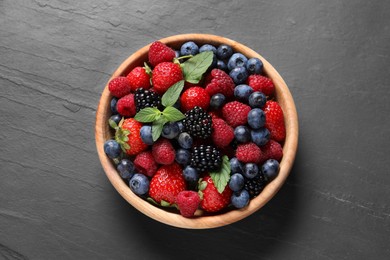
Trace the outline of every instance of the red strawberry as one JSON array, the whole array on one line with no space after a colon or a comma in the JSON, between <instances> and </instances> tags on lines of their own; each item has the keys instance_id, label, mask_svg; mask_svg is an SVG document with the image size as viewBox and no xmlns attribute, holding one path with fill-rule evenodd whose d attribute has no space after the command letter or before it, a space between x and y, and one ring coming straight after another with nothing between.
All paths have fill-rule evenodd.
<instances>
[{"instance_id":1,"label":"red strawberry","mask_svg":"<svg viewBox=\"0 0 390 260\"><path fill-rule=\"evenodd\" d=\"M161 138L155 142L152 147L152 150L153 156L156 162L160 164L168 165L173 163L175 159L175 150L169 140L164 138Z\"/></svg>"},{"instance_id":2,"label":"red strawberry","mask_svg":"<svg viewBox=\"0 0 390 260\"><path fill-rule=\"evenodd\" d=\"M151 198L153 198L157 203L161 203L162 200L171 204L176 203L176 196L182 191L186 189L186 183L182 174L182 168L176 163L169 165L164 165L159 168L156 173L152 178L150 182L149 194Z\"/></svg>"},{"instance_id":3,"label":"red strawberry","mask_svg":"<svg viewBox=\"0 0 390 260\"><path fill-rule=\"evenodd\" d=\"M198 208L198 207L200 203L200 198L197 192L188 190L184 190L186 191L182 191L177 195L176 199L176 203L179 209L182 216L187 217L192 217Z\"/></svg>"},{"instance_id":4,"label":"red strawberry","mask_svg":"<svg viewBox=\"0 0 390 260\"><path fill-rule=\"evenodd\" d=\"M156 173L158 167L155 161L151 151L145 151L140 153L135 157L134 162L135 167L139 172L151 177Z\"/></svg>"},{"instance_id":5,"label":"red strawberry","mask_svg":"<svg viewBox=\"0 0 390 260\"><path fill-rule=\"evenodd\" d=\"M271 139L260 149L263 151L264 157L263 161L265 161L269 159L274 159L280 162L283 156L283 149L280 143L277 142Z\"/></svg>"},{"instance_id":6,"label":"red strawberry","mask_svg":"<svg viewBox=\"0 0 390 260\"><path fill-rule=\"evenodd\" d=\"M190 110L196 106L198 106L206 110L208 109L210 101L210 97L206 90L205 89L198 86L194 87L192 87L183 92L180 99L181 105L181 107L184 111L185 112Z\"/></svg>"},{"instance_id":7,"label":"red strawberry","mask_svg":"<svg viewBox=\"0 0 390 260\"><path fill-rule=\"evenodd\" d=\"M275 88L273 83L271 79L268 78L261 75L253 74L255 75L250 75L247 80L247 84L251 87L252 87L254 91L259 91L263 93L267 96L272 96Z\"/></svg>"},{"instance_id":8,"label":"red strawberry","mask_svg":"<svg viewBox=\"0 0 390 260\"><path fill-rule=\"evenodd\" d=\"M213 131L211 136L214 143L218 148L222 148L227 147L234 138L234 129L223 120L221 119L216 118L212 120L212 127Z\"/></svg>"},{"instance_id":9,"label":"red strawberry","mask_svg":"<svg viewBox=\"0 0 390 260\"><path fill-rule=\"evenodd\" d=\"M171 86L181 80L183 80L183 74L179 64L178 64L171 62L162 62L157 65L154 69L152 75L152 82L154 91L161 95L165 93Z\"/></svg>"},{"instance_id":10,"label":"red strawberry","mask_svg":"<svg viewBox=\"0 0 390 260\"><path fill-rule=\"evenodd\" d=\"M143 124L139 122L132 118L127 118L129 119L125 119L120 127L120 131L123 133L124 130L127 130L129 132L128 135L125 134L128 140L126 142L126 138L121 138L125 143L127 147L126 150L125 148L127 154L131 156L139 153L147 149L148 145L143 142L140 135L140 130Z\"/></svg>"},{"instance_id":11,"label":"red strawberry","mask_svg":"<svg viewBox=\"0 0 390 260\"><path fill-rule=\"evenodd\" d=\"M126 76L130 83L130 84L131 89L134 93L137 88L149 89L151 87L150 78L149 74L146 72L145 68L141 67L136 67Z\"/></svg>"},{"instance_id":12,"label":"red strawberry","mask_svg":"<svg viewBox=\"0 0 390 260\"><path fill-rule=\"evenodd\" d=\"M120 77L113 78L108 84L108 88L111 94L116 97L119 98L120 98L130 93L131 92L131 88L130 81L125 77L120 76Z\"/></svg>"},{"instance_id":13,"label":"red strawberry","mask_svg":"<svg viewBox=\"0 0 390 260\"><path fill-rule=\"evenodd\" d=\"M131 117L135 116L136 112L135 100L134 99L134 94L129 94L119 99L117 103L117 110L120 115L126 117Z\"/></svg>"},{"instance_id":14,"label":"red strawberry","mask_svg":"<svg viewBox=\"0 0 390 260\"><path fill-rule=\"evenodd\" d=\"M283 112L279 104L275 101L267 101L263 109L265 113L266 117L266 121L265 126L270 132L270 138L278 142L282 142L285 140L286 134Z\"/></svg>"},{"instance_id":15,"label":"red strawberry","mask_svg":"<svg viewBox=\"0 0 390 260\"><path fill-rule=\"evenodd\" d=\"M199 190L202 199L200 204L203 209L208 212L217 212L223 209L229 205L232 193L233 193L227 184L222 193L219 193L212 180L210 176L207 175L201 179L199 186Z\"/></svg>"},{"instance_id":16,"label":"red strawberry","mask_svg":"<svg viewBox=\"0 0 390 260\"><path fill-rule=\"evenodd\" d=\"M211 96L215 94L220 93L224 95L228 98L232 97L234 93L234 89L235 85L233 81L230 76L223 71L219 69L213 69L209 75L207 76L205 89L209 94Z\"/></svg>"},{"instance_id":17,"label":"red strawberry","mask_svg":"<svg viewBox=\"0 0 390 260\"><path fill-rule=\"evenodd\" d=\"M152 66L155 66L162 62L171 62L175 56L175 51L166 45L164 44L159 41L155 41L150 46L148 55L149 61Z\"/></svg>"},{"instance_id":18,"label":"red strawberry","mask_svg":"<svg viewBox=\"0 0 390 260\"><path fill-rule=\"evenodd\" d=\"M225 120L229 125L235 128L236 127L240 125L245 125L247 122L247 116L251 109L250 106L244 104L237 101L233 101L224 105L222 109L222 113Z\"/></svg>"},{"instance_id":19,"label":"red strawberry","mask_svg":"<svg viewBox=\"0 0 390 260\"><path fill-rule=\"evenodd\" d=\"M257 163L255 164L262 162L264 157L263 153L259 147L254 143L249 143L241 144L237 146L236 152L236 156L238 160L244 163Z\"/></svg>"}]
</instances>

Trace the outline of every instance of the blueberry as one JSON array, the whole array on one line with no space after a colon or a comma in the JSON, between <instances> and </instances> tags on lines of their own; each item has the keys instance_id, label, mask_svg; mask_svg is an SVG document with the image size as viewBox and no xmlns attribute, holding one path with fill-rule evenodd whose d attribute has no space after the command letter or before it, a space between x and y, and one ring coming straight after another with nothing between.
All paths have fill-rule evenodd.
<instances>
[{"instance_id":1,"label":"blueberry","mask_svg":"<svg viewBox=\"0 0 390 260\"><path fill-rule=\"evenodd\" d=\"M215 46L209 44L206 44L202 45L199 49L199 53L201 53L207 51L211 51L215 54L217 54L217 50Z\"/></svg>"},{"instance_id":2,"label":"blueberry","mask_svg":"<svg viewBox=\"0 0 390 260\"><path fill-rule=\"evenodd\" d=\"M188 165L190 161L191 155L190 151L185 149L178 149L176 152L176 156L175 158L176 162L182 165Z\"/></svg>"},{"instance_id":3,"label":"blueberry","mask_svg":"<svg viewBox=\"0 0 390 260\"><path fill-rule=\"evenodd\" d=\"M214 95L210 98L210 107L216 110L220 108L225 104L226 98L223 94L219 93Z\"/></svg>"},{"instance_id":4,"label":"blueberry","mask_svg":"<svg viewBox=\"0 0 390 260\"><path fill-rule=\"evenodd\" d=\"M256 58L250 58L247 62L246 67L249 74L262 74L263 64L260 59Z\"/></svg>"},{"instance_id":5,"label":"blueberry","mask_svg":"<svg viewBox=\"0 0 390 260\"><path fill-rule=\"evenodd\" d=\"M233 51L232 47L228 45L222 44L217 49L217 55L218 59L222 60L226 60L230 58L233 53Z\"/></svg>"},{"instance_id":6,"label":"blueberry","mask_svg":"<svg viewBox=\"0 0 390 260\"><path fill-rule=\"evenodd\" d=\"M192 147L193 141L192 137L186 132L181 132L183 133L180 133L177 139L178 142L181 147L185 149L190 149Z\"/></svg>"},{"instance_id":7,"label":"blueberry","mask_svg":"<svg viewBox=\"0 0 390 260\"><path fill-rule=\"evenodd\" d=\"M266 117L264 111L258 108L254 108L249 112L247 116L247 120L249 125L252 129L259 129L265 125Z\"/></svg>"},{"instance_id":8,"label":"blueberry","mask_svg":"<svg viewBox=\"0 0 390 260\"><path fill-rule=\"evenodd\" d=\"M142 195L146 194L149 190L149 186L150 184L149 180L145 175L138 173L137 173L130 179L129 184L129 186L132 191L136 194L138 195Z\"/></svg>"},{"instance_id":9,"label":"blueberry","mask_svg":"<svg viewBox=\"0 0 390 260\"><path fill-rule=\"evenodd\" d=\"M235 157L234 157L230 159L230 165L232 174L233 173L243 173L244 169L242 163Z\"/></svg>"},{"instance_id":10,"label":"blueberry","mask_svg":"<svg viewBox=\"0 0 390 260\"><path fill-rule=\"evenodd\" d=\"M179 131L180 133L184 131L184 125L182 121L178 121L177 124L179 128Z\"/></svg>"},{"instance_id":11,"label":"blueberry","mask_svg":"<svg viewBox=\"0 0 390 260\"><path fill-rule=\"evenodd\" d=\"M122 118L119 114L114 114L116 115L112 115L109 120L110 121L111 119L114 123L115 121L115 123L117 126ZM110 125L111 127L111 124Z\"/></svg>"},{"instance_id":12,"label":"blueberry","mask_svg":"<svg viewBox=\"0 0 390 260\"><path fill-rule=\"evenodd\" d=\"M114 98L111 99L110 106L111 110L113 114L117 114L118 113L117 108L117 103L118 99L114 97Z\"/></svg>"},{"instance_id":13,"label":"blueberry","mask_svg":"<svg viewBox=\"0 0 390 260\"><path fill-rule=\"evenodd\" d=\"M231 175L229 182L229 186L231 190L237 192L235 191L239 191L244 187L245 181L245 180L242 174L238 173L233 173L235 174Z\"/></svg>"},{"instance_id":14,"label":"blueberry","mask_svg":"<svg viewBox=\"0 0 390 260\"><path fill-rule=\"evenodd\" d=\"M231 202L233 206L240 209L241 208L243 208L249 204L250 196L247 190L245 189L244 189L239 192L235 193L232 194L231 198Z\"/></svg>"},{"instance_id":15,"label":"blueberry","mask_svg":"<svg viewBox=\"0 0 390 260\"><path fill-rule=\"evenodd\" d=\"M148 125L143 125L140 130L140 135L141 139L144 143L148 145L152 145L154 142L152 136L152 126Z\"/></svg>"},{"instance_id":16,"label":"blueberry","mask_svg":"<svg viewBox=\"0 0 390 260\"><path fill-rule=\"evenodd\" d=\"M221 60L218 59L217 62L217 68L224 71L227 71L227 66L225 62Z\"/></svg>"},{"instance_id":17,"label":"blueberry","mask_svg":"<svg viewBox=\"0 0 390 260\"><path fill-rule=\"evenodd\" d=\"M199 174L196 169L190 166L186 166L183 171L183 176L185 180L192 183L196 183L200 177Z\"/></svg>"},{"instance_id":18,"label":"blueberry","mask_svg":"<svg viewBox=\"0 0 390 260\"><path fill-rule=\"evenodd\" d=\"M251 134L249 128L245 126L241 125L242 126L237 126L234 130L234 135L236 140L241 143L245 143L250 141L251 139Z\"/></svg>"},{"instance_id":19,"label":"blueberry","mask_svg":"<svg viewBox=\"0 0 390 260\"><path fill-rule=\"evenodd\" d=\"M253 92L253 88L245 84L239 84L241 85L237 85L234 89L234 95L238 100L246 102L248 101L249 97Z\"/></svg>"},{"instance_id":20,"label":"blueberry","mask_svg":"<svg viewBox=\"0 0 390 260\"><path fill-rule=\"evenodd\" d=\"M104 143L104 151L107 155L108 157L112 159L117 158L120 156L121 152L121 148L119 144L119 143L114 140L109 140Z\"/></svg>"},{"instance_id":21,"label":"blueberry","mask_svg":"<svg viewBox=\"0 0 390 260\"><path fill-rule=\"evenodd\" d=\"M125 179L131 179L134 174L134 172L135 168L133 162L127 159L122 159L117 166L117 169L121 177Z\"/></svg>"},{"instance_id":22,"label":"blueberry","mask_svg":"<svg viewBox=\"0 0 390 260\"><path fill-rule=\"evenodd\" d=\"M230 71L237 67L242 67L246 68L246 66L248 59L243 54L239 53L234 53L230 58L227 64L228 68Z\"/></svg>"},{"instance_id":23,"label":"blueberry","mask_svg":"<svg viewBox=\"0 0 390 260\"><path fill-rule=\"evenodd\" d=\"M180 131L179 128L178 124L175 122L168 122L170 123L166 123L163 127L161 135L166 138L168 139L172 139L178 136Z\"/></svg>"},{"instance_id":24,"label":"blueberry","mask_svg":"<svg viewBox=\"0 0 390 260\"><path fill-rule=\"evenodd\" d=\"M191 55L195 55L199 53L199 49L198 45L191 41L190 41L183 44L180 49L180 52L182 56Z\"/></svg>"},{"instance_id":25,"label":"blueberry","mask_svg":"<svg viewBox=\"0 0 390 260\"><path fill-rule=\"evenodd\" d=\"M253 108L262 108L265 104L267 100L266 96L261 92L256 91L249 95L248 101L249 105Z\"/></svg>"},{"instance_id":26,"label":"blueberry","mask_svg":"<svg viewBox=\"0 0 390 260\"><path fill-rule=\"evenodd\" d=\"M276 178L278 174L279 170L279 163L277 160L273 159L268 159L262 166L262 172L267 181L270 181Z\"/></svg>"},{"instance_id":27,"label":"blueberry","mask_svg":"<svg viewBox=\"0 0 390 260\"><path fill-rule=\"evenodd\" d=\"M210 71L215 68L217 68L218 64L218 60L215 54L214 53L212 62L208 69Z\"/></svg>"},{"instance_id":28,"label":"blueberry","mask_svg":"<svg viewBox=\"0 0 390 260\"><path fill-rule=\"evenodd\" d=\"M268 129L264 127L261 127L263 128L252 130L251 133L251 138L252 142L259 146L263 146L264 145L268 142L270 137L270 133Z\"/></svg>"},{"instance_id":29,"label":"blueberry","mask_svg":"<svg viewBox=\"0 0 390 260\"><path fill-rule=\"evenodd\" d=\"M236 85L245 83L248 77L248 74L245 67L236 67L230 71L229 75L233 80Z\"/></svg>"},{"instance_id":30,"label":"blueberry","mask_svg":"<svg viewBox=\"0 0 390 260\"><path fill-rule=\"evenodd\" d=\"M254 163L246 163L244 167L244 171L243 173L246 178L251 179L252 179L258 175L259 171L259 170L258 166Z\"/></svg>"}]
</instances>

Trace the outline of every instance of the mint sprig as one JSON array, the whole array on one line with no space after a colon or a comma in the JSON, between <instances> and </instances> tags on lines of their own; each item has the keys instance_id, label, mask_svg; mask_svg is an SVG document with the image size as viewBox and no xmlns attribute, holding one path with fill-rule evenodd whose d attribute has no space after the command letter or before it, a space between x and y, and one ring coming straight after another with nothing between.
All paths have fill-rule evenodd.
<instances>
[{"instance_id":1,"label":"mint sprig","mask_svg":"<svg viewBox=\"0 0 390 260\"><path fill-rule=\"evenodd\" d=\"M201 80L204 73L205 73L212 63L213 59L213 55L214 55L212 51L205 51L207 52L202 52L192 57L183 63L181 65L184 77L185 80L190 83L197 84Z\"/></svg>"},{"instance_id":2,"label":"mint sprig","mask_svg":"<svg viewBox=\"0 0 390 260\"><path fill-rule=\"evenodd\" d=\"M174 84L166 91L162 97L161 101L162 105L166 107L173 106L179 98L180 94L184 87L184 80L182 80Z\"/></svg>"},{"instance_id":3,"label":"mint sprig","mask_svg":"<svg viewBox=\"0 0 390 260\"><path fill-rule=\"evenodd\" d=\"M220 170L216 172L210 172L210 176L219 193L222 193L224 190L229 181L230 177L231 168L230 167L230 163L228 158L225 154L222 158L222 164Z\"/></svg>"}]
</instances>

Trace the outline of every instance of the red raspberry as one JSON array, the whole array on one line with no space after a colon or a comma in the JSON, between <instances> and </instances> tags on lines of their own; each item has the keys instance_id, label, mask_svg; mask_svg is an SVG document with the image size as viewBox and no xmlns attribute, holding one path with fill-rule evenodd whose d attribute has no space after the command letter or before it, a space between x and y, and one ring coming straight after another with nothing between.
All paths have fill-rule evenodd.
<instances>
[{"instance_id":1,"label":"red raspberry","mask_svg":"<svg viewBox=\"0 0 390 260\"><path fill-rule=\"evenodd\" d=\"M183 92L180 99L181 105L182 110L185 112L190 110L196 106L198 106L206 110L208 109L210 101L210 97L206 90L205 89L198 86L194 87L192 87Z\"/></svg>"},{"instance_id":2,"label":"red raspberry","mask_svg":"<svg viewBox=\"0 0 390 260\"><path fill-rule=\"evenodd\" d=\"M131 88L130 81L125 77L120 76L120 77L113 78L108 84L108 88L111 94L116 97L119 98L120 98L130 93L131 92Z\"/></svg>"},{"instance_id":3,"label":"red raspberry","mask_svg":"<svg viewBox=\"0 0 390 260\"><path fill-rule=\"evenodd\" d=\"M285 140L286 134L283 112L279 104L275 101L267 101L263 109L265 113L266 117L266 121L265 126L270 132L270 138L278 142L282 142Z\"/></svg>"},{"instance_id":4,"label":"red raspberry","mask_svg":"<svg viewBox=\"0 0 390 260\"><path fill-rule=\"evenodd\" d=\"M198 207L200 203L200 198L197 192L188 190L184 190L186 191L182 191L177 195L176 199L176 203L179 209L182 216L187 217L192 217L198 208Z\"/></svg>"},{"instance_id":5,"label":"red raspberry","mask_svg":"<svg viewBox=\"0 0 390 260\"><path fill-rule=\"evenodd\" d=\"M148 89L151 87L150 78L145 69L146 68L140 67L136 67L126 76L130 83L130 85L131 89L134 93L137 88L141 88Z\"/></svg>"},{"instance_id":6,"label":"red raspberry","mask_svg":"<svg viewBox=\"0 0 390 260\"><path fill-rule=\"evenodd\" d=\"M251 109L250 106L244 104L237 101L233 101L224 105L222 109L222 113L225 120L229 125L235 128L236 127L240 125L245 125L247 122L247 116Z\"/></svg>"},{"instance_id":7,"label":"red raspberry","mask_svg":"<svg viewBox=\"0 0 390 260\"><path fill-rule=\"evenodd\" d=\"M220 93L224 95L228 98L232 97L234 93L234 89L235 85L233 81L230 76L223 71L219 69L213 69L209 75L207 77L205 87L206 90L209 94L211 96L215 94Z\"/></svg>"},{"instance_id":8,"label":"red raspberry","mask_svg":"<svg viewBox=\"0 0 390 260\"><path fill-rule=\"evenodd\" d=\"M175 150L169 140L164 138L161 138L153 144L152 149L153 156L156 162L160 164L167 165L171 164L174 162L175 158Z\"/></svg>"},{"instance_id":9,"label":"red raspberry","mask_svg":"<svg viewBox=\"0 0 390 260\"><path fill-rule=\"evenodd\" d=\"M126 117L131 117L135 116L136 112L136 108L135 103L134 96L133 94L129 94L119 99L117 103L117 110L120 115Z\"/></svg>"},{"instance_id":10,"label":"red raspberry","mask_svg":"<svg viewBox=\"0 0 390 260\"><path fill-rule=\"evenodd\" d=\"M275 88L273 83L271 79L268 78L261 75L255 74L254 75L250 75L247 80L247 84L251 87L252 87L254 91L259 91L263 93L267 96L272 96Z\"/></svg>"},{"instance_id":11,"label":"red raspberry","mask_svg":"<svg viewBox=\"0 0 390 260\"><path fill-rule=\"evenodd\" d=\"M234 138L234 129L223 120L221 119L213 119L212 121L212 125L213 131L211 136L214 143L218 148L222 148L227 147Z\"/></svg>"},{"instance_id":12,"label":"red raspberry","mask_svg":"<svg viewBox=\"0 0 390 260\"><path fill-rule=\"evenodd\" d=\"M172 62L162 62L157 65L154 69L152 73L152 80L153 88L155 92L161 95L165 93L171 86L181 80L183 80L183 74L180 65Z\"/></svg>"},{"instance_id":13,"label":"red raspberry","mask_svg":"<svg viewBox=\"0 0 390 260\"><path fill-rule=\"evenodd\" d=\"M269 159L274 159L280 162L283 156L283 149L280 143L277 142L271 139L260 149L262 150L264 155L264 159L263 160L265 161Z\"/></svg>"},{"instance_id":14,"label":"red raspberry","mask_svg":"<svg viewBox=\"0 0 390 260\"><path fill-rule=\"evenodd\" d=\"M162 62L171 62L175 56L175 51L166 45L164 44L159 41L155 41L150 46L148 55L149 61L152 66L155 66Z\"/></svg>"},{"instance_id":15,"label":"red raspberry","mask_svg":"<svg viewBox=\"0 0 390 260\"><path fill-rule=\"evenodd\" d=\"M238 160L244 163L259 163L264 160L263 159L264 155L260 148L254 143L248 143L244 144L239 144L236 150L236 156Z\"/></svg>"},{"instance_id":16,"label":"red raspberry","mask_svg":"<svg viewBox=\"0 0 390 260\"><path fill-rule=\"evenodd\" d=\"M139 172L148 176L151 177L156 173L158 167L155 161L151 151L146 151L140 153L135 157L134 162L135 167Z\"/></svg>"}]
</instances>

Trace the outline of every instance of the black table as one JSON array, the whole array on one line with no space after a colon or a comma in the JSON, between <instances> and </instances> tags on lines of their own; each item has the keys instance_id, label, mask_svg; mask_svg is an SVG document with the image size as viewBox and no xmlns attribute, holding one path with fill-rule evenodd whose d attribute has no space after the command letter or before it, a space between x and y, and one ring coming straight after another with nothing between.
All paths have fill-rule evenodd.
<instances>
[{"instance_id":1,"label":"black table","mask_svg":"<svg viewBox=\"0 0 390 260\"><path fill-rule=\"evenodd\" d=\"M1 0L0 5L0 160L1 164L0 199L0 258L7 259L388 259L390 255L390 177L389 172L390 98L390 1L204 1L48 1L44 0L22 1ZM95 112L102 91L111 74L128 55L152 41L172 35L191 32L209 33L227 37L245 44L263 55L282 74L294 97L299 115L300 131L299 149L293 170L285 185L269 204L246 219L226 227L209 230L187 230L170 227L145 217L122 199L110 184L103 171L97 156L94 137Z\"/></svg>"}]
</instances>

